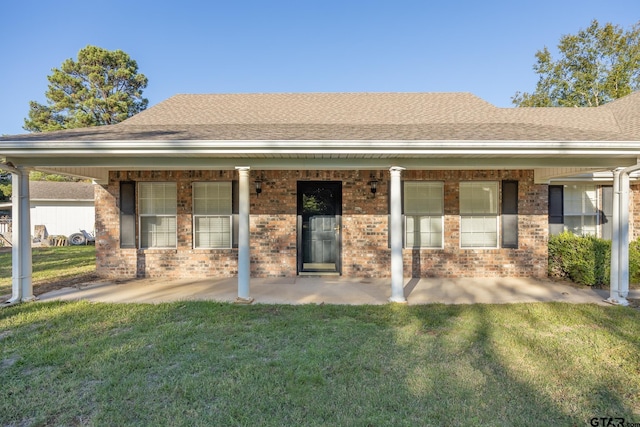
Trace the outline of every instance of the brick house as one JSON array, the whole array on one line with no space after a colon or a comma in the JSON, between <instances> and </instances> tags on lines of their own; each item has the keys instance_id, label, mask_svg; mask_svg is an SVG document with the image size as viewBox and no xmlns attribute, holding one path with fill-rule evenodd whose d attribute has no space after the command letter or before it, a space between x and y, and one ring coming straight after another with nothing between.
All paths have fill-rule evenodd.
<instances>
[{"instance_id":1,"label":"brick house","mask_svg":"<svg viewBox=\"0 0 640 427\"><path fill-rule=\"evenodd\" d=\"M498 108L468 93L329 93L302 94L177 95L117 125L0 138L5 165L17 175L30 168L95 179L97 273L107 277L238 277L238 297L249 298L249 278L324 274L390 278L393 300L401 302L403 277L545 277L547 273L547 242L549 233L567 229L583 233L619 236L619 221L627 221L632 239L637 236L634 218L640 214L640 197L633 197L636 186L632 178L640 151L640 92L596 108ZM616 228L605 226L605 209Z\"/></svg>"}]
</instances>

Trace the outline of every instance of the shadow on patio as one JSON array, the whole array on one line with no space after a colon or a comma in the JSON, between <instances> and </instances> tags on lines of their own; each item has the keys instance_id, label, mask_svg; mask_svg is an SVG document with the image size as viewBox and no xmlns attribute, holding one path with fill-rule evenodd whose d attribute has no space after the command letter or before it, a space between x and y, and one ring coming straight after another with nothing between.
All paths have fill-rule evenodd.
<instances>
[{"instance_id":1,"label":"shadow on patio","mask_svg":"<svg viewBox=\"0 0 640 427\"><path fill-rule=\"evenodd\" d=\"M470 278L448 279L426 278L405 278L405 295L409 305L436 303L454 304L538 302L550 301L604 304L603 300L608 297L608 291L595 289L575 287L550 281L518 278ZM118 282L105 280L80 285L38 295L39 301L58 300L85 300L105 302L130 302L153 303L187 300L205 300L225 302L234 302L237 296L237 278L186 280L136 279ZM256 303L271 304L327 304L374 305L387 303L391 292L389 279L364 279L337 277L306 277L251 279L250 292ZM632 290L630 297L639 297L640 292Z\"/></svg>"}]
</instances>

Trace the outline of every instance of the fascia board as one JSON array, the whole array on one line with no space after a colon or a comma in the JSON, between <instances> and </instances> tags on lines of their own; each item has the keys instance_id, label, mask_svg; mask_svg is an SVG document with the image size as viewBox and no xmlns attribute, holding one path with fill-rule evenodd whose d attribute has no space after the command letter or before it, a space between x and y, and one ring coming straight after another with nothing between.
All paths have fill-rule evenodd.
<instances>
[{"instance_id":1,"label":"fascia board","mask_svg":"<svg viewBox=\"0 0 640 427\"><path fill-rule=\"evenodd\" d=\"M359 156L303 157L258 157L240 156L236 157L188 156L152 156L138 157L134 156L122 157L99 156L87 157L53 157L49 156L8 158L12 163L43 170L84 167L89 169L94 168L103 175L107 169L155 170L159 169L170 170L192 169L219 170L233 169L241 164L247 164L253 168L266 170L327 169L343 170L356 169L383 169L399 165L408 169L508 169L559 168L566 167L596 169L613 169L637 164L637 157L633 156L581 156L558 156L518 157L514 156L496 157L467 157L459 156L407 156L369 157ZM99 176L85 171L85 175Z\"/></svg>"},{"instance_id":2,"label":"fascia board","mask_svg":"<svg viewBox=\"0 0 640 427\"><path fill-rule=\"evenodd\" d=\"M29 156L38 155L61 156L74 156L78 157L100 155L120 156L179 155L213 155L230 153L248 155L312 155L316 154L369 155L374 154L397 155L452 155L464 153L468 155L497 156L573 155L640 155L640 142L634 141L422 141L390 140L342 141L282 141L278 140L244 141L203 141L148 140L144 141L89 141L83 142L71 141L3 142L0 148L0 156Z\"/></svg>"}]
</instances>

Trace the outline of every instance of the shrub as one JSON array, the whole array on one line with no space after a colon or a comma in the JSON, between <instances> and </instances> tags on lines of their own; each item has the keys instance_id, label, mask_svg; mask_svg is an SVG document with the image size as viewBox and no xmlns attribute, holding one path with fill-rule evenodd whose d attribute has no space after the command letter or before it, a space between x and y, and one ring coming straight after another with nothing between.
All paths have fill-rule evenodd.
<instances>
[{"instance_id":1,"label":"shrub","mask_svg":"<svg viewBox=\"0 0 640 427\"><path fill-rule=\"evenodd\" d=\"M549 240L549 275L552 277L568 279L576 283L592 286L604 285L609 283L609 276L610 242L591 236L578 236L568 232L557 235L551 236Z\"/></svg>"},{"instance_id":2,"label":"shrub","mask_svg":"<svg viewBox=\"0 0 640 427\"><path fill-rule=\"evenodd\" d=\"M549 277L568 279L576 283L591 286L608 286L610 282L611 241L602 239L592 236L578 236L567 232L549 237ZM640 283L640 239L629 244L629 277L630 283Z\"/></svg>"},{"instance_id":3,"label":"shrub","mask_svg":"<svg viewBox=\"0 0 640 427\"><path fill-rule=\"evenodd\" d=\"M630 242L629 249L629 279L630 283L635 284L640 283L640 239Z\"/></svg>"}]
</instances>

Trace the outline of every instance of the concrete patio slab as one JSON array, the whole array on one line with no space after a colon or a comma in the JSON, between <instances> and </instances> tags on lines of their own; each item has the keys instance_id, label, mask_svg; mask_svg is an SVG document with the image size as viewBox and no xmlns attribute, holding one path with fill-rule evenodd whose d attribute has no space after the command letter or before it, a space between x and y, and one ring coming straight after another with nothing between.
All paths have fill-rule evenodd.
<instances>
[{"instance_id":1,"label":"concrete patio slab","mask_svg":"<svg viewBox=\"0 0 640 427\"><path fill-rule=\"evenodd\" d=\"M406 278L404 290L408 305L438 303L451 304L539 302L555 301L577 303L608 304L604 301L609 295L609 291L576 287L551 281L519 278L472 278L450 279L426 278ZM237 296L237 278L187 280L141 279L120 282L106 281L95 282L49 292L38 296L39 301L64 300L86 300L100 302L135 303L154 303L201 300L227 302L234 302ZM338 277L310 277L303 276L291 278L251 279L250 294L256 304L345 304L358 305L387 303L391 292L389 279L361 279ZM633 290L629 297L639 298L640 292Z\"/></svg>"}]
</instances>

